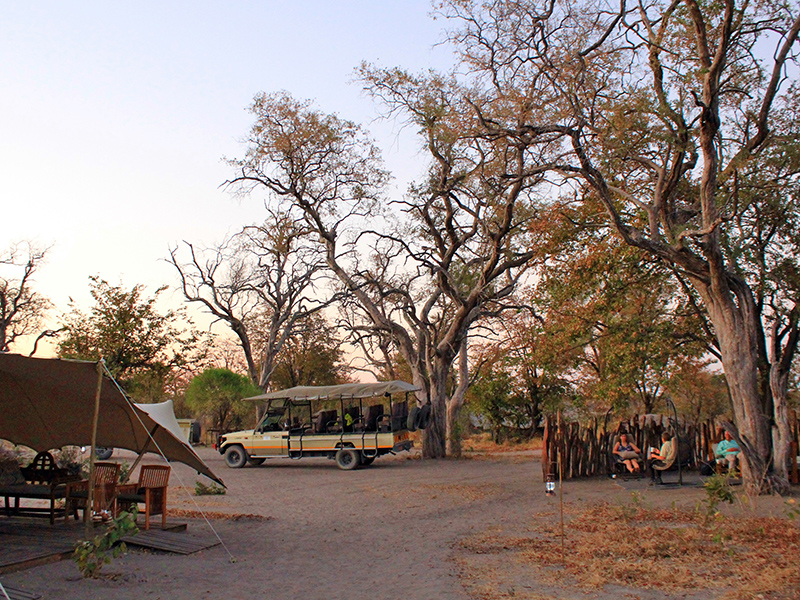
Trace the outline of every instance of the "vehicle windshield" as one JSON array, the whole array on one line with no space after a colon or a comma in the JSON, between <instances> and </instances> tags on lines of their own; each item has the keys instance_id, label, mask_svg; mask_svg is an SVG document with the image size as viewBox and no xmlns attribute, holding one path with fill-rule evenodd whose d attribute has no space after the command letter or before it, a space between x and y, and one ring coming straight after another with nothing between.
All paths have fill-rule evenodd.
<instances>
[{"instance_id":1,"label":"vehicle windshield","mask_svg":"<svg viewBox=\"0 0 800 600\"><path fill-rule=\"evenodd\" d=\"M283 400L271 402L267 407L266 411L259 424L256 428L256 431L278 431L282 429L286 420L287 408Z\"/></svg>"}]
</instances>

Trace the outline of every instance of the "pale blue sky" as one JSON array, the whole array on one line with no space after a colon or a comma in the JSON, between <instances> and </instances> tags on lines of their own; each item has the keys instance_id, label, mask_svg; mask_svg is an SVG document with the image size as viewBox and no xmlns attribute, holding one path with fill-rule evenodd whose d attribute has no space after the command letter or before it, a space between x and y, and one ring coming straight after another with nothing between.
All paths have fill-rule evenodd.
<instances>
[{"instance_id":1,"label":"pale blue sky","mask_svg":"<svg viewBox=\"0 0 800 600\"><path fill-rule=\"evenodd\" d=\"M447 67L452 57L447 49L435 46L442 37L443 22L431 20L429 0L207 2L87 2L69 2L6 2L0 19L0 183L2 214L0 249L25 239L53 246L47 264L36 277L36 285L61 309L66 309L68 295L80 301L88 300L88 275L99 275L112 283L156 285L175 282L171 268L162 261L171 245L182 240L210 243L262 216L259 203L237 202L218 186L232 173L221 159L242 154L241 140L251 124L246 109L256 92L286 90L296 97L314 99L321 109L368 125L383 148L387 165L396 175L399 188L422 170L411 135L397 136L399 124L375 123L376 108L352 82L353 70L362 60L416 70Z\"/></svg>"}]
</instances>

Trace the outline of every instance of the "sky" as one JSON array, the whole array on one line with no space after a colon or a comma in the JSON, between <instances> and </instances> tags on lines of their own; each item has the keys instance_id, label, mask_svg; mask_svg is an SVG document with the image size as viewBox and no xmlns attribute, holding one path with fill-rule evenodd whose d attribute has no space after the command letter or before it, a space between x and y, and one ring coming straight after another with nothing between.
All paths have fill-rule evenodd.
<instances>
[{"instance_id":1,"label":"sky","mask_svg":"<svg viewBox=\"0 0 800 600\"><path fill-rule=\"evenodd\" d=\"M92 2L66 2L5 3L0 25L0 252L21 240L51 247L33 285L56 305L55 316L68 309L69 298L88 307L90 275L130 288L142 282L151 291L162 284L176 284L175 269L165 262L169 249L184 240L207 246L264 217L261 201L235 198L221 186L234 172L223 160L244 154L243 140L252 123L247 107L258 92L288 91L298 99L312 99L319 109L366 125L383 150L387 167L395 174L395 194L423 170L413 133L398 123L377 120L379 109L354 80L354 70L363 60L385 67L401 66L409 70L446 69L452 62L451 52L440 44L444 22L430 18L430 0L357 0ZM179 304L180 293L171 290L166 297Z\"/></svg>"}]
</instances>

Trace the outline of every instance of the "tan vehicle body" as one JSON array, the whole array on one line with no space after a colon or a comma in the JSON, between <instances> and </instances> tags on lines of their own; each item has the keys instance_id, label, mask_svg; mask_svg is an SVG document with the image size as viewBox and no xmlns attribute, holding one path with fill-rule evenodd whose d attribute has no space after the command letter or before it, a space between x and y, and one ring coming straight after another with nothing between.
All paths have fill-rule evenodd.
<instances>
[{"instance_id":1,"label":"tan vehicle body","mask_svg":"<svg viewBox=\"0 0 800 600\"><path fill-rule=\"evenodd\" d=\"M229 467L240 468L247 463L259 465L269 458L300 458L314 456L323 456L335 459L339 467L347 470L369 465L379 456L410 449L413 445L408 428L408 395L416 388L404 382L388 382L377 384L349 384L334 386L293 388L256 397L250 399L267 401L265 413L254 429L228 433L220 436L217 447ZM405 401L393 403L392 394L405 394Z\"/></svg>"},{"instance_id":2,"label":"tan vehicle body","mask_svg":"<svg viewBox=\"0 0 800 600\"><path fill-rule=\"evenodd\" d=\"M349 433L290 435L289 431L258 432L253 430L225 434L226 444L241 444L249 456L255 458L294 457L327 455L345 447L355 448L366 454L375 456L393 451L408 449L413 446L408 431L394 432L357 432Z\"/></svg>"}]
</instances>

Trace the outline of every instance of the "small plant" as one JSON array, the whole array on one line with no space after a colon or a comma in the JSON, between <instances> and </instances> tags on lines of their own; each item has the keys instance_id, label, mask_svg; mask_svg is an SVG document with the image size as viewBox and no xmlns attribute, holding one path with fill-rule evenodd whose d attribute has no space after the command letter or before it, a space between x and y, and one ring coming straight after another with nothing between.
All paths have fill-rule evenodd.
<instances>
[{"instance_id":1,"label":"small plant","mask_svg":"<svg viewBox=\"0 0 800 600\"><path fill-rule=\"evenodd\" d=\"M644 507L644 500L641 494L637 492L632 492L631 496L631 500L629 504L625 503L621 503L618 507L620 516L625 522L629 522L637 516Z\"/></svg>"},{"instance_id":2,"label":"small plant","mask_svg":"<svg viewBox=\"0 0 800 600\"><path fill-rule=\"evenodd\" d=\"M78 542L72 557L77 565L79 570L84 578L96 578L104 564L110 563L113 558L117 558L127 550L125 543L121 541L125 536L137 533L136 519L138 512L138 508L134 506L130 512L123 512L111 521L105 533L97 536L92 540Z\"/></svg>"},{"instance_id":3,"label":"small plant","mask_svg":"<svg viewBox=\"0 0 800 600\"><path fill-rule=\"evenodd\" d=\"M206 485L197 480L195 488L195 496L220 495L225 495L227 490L223 487L212 482L210 485Z\"/></svg>"},{"instance_id":4,"label":"small plant","mask_svg":"<svg viewBox=\"0 0 800 600\"><path fill-rule=\"evenodd\" d=\"M784 503L784 511L787 517L792 520L797 520L800 516L800 510L795 499L791 498Z\"/></svg>"},{"instance_id":5,"label":"small plant","mask_svg":"<svg viewBox=\"0 0 800 600\"><path fill-rule=\"evenodd\" d=\"M704 486L706 493L706 498L698 503L698 512L702 512L704 519L704 524L708 525L712 518L720 518L718 507L723 502L731 504L736 500L733 492L728 482L728 478L720 475L714 475L706 480Z\"/></svg>"},{"instance_id":6,"label":"small plant","mask_svg":"<svg viewBox=\"0 0 800 600\"><path fill-rule=\"evenodd\" d=\"M121 463L120 467L119 480L122 482L126 482L131 472L131 464L125 461Z\"/></svg>"}]
</instances>

